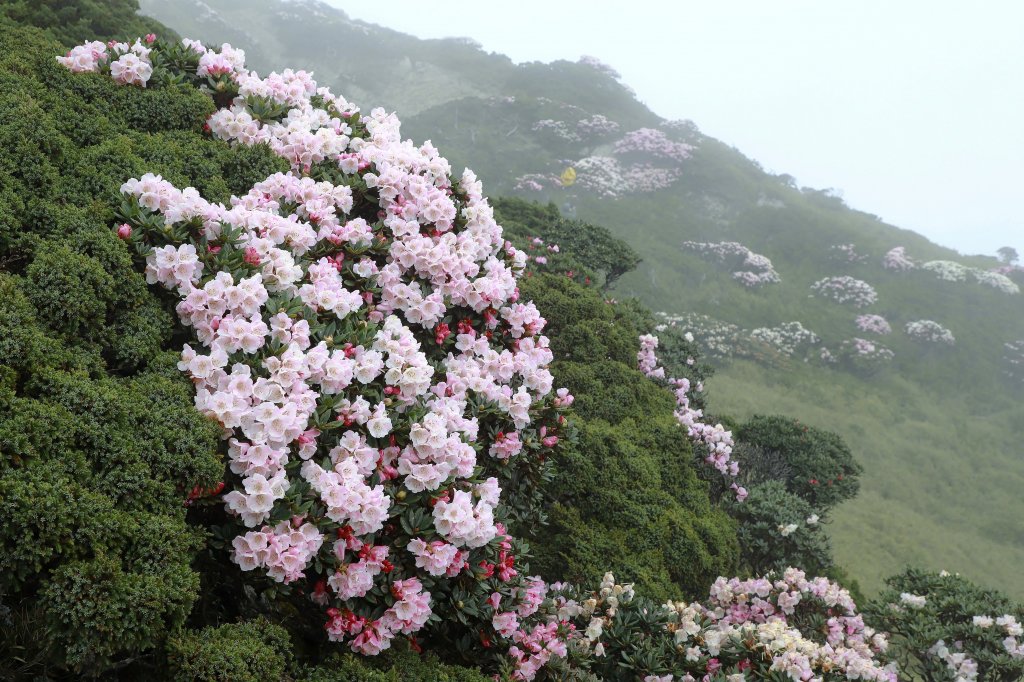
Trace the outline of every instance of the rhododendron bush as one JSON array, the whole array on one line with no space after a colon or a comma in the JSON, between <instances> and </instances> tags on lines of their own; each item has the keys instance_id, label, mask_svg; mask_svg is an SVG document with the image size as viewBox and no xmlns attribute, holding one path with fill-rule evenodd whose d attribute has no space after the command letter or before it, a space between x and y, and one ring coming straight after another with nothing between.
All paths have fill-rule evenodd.
<instances>
[{"instance_id":1,"label":"rhododendron bush","mask_svg":"<svg viewBox=\"0 0 1024 682\"><path fill-rule=\"evenodd\" d=\"M589 594L570 589L559 590L548 609L562 617L574 618L578 625L568 651L571 661L607 680L643 680L647 682L694 682L698 680L897 680L895 666L882 662L888 643L885 636L866 626L848 591L823 578L810 579L799 569L790 568L781 573L751 579L719 578L710 588L709 598L703 602L668 602L660 606L636 595L631 585L617 584L612 574L606 575L598 591Z\"/></svg>"},{"instance_id":2,"label":"rhododendron bush","mask_svg":"<svg viewBox=\"0 0 1024 682\"><path fill-rule=\"evenodd\" d=\"M871 285L861 280L848 276L834 276L821 279L812 285L811 289L814 294L841 304L850 304L856 308L862 308L877 302L877 293Z\"/></svg>"},{"instance_id":3,"label":"rhododendron bush","mask_svg":"<svg viewBox=\"0 0 1024 682\"><path fill-rule=\"evenodd\" d=\"M118 236L133 243L144 260L147 280L176 292L178 316L194 332L195 344L186 345L178 366L196 385L196 407L223 427L233 476L223 502L240 523L231 554L243 571L259 570L286 586L318 576L311 598L325 607L328 636L368 655L387 649L393 637L419 632L435 612L472 598L479 609L494 589L520 617L532 614L536 605L516 605L533 592L519 588L518 544L503 530L499 479L537 480L545 452L556 447L565 427L557 412L573 402L565 390L553 391L544 321L533 304L519 301L515 278L525 259L504 241L475 179L469 172L453 185L447 164L433 149L400 142L396 119L379 110L362 119L355 108L316 85L307 73L287 71L262 79L243 69L242 53L227 46L216 52L185 40L197 81L238 96L207 121L213 135L244 145L265 143L292 165L293 173L273 175L227 205L208 203L192 188L179 189L151 173L125 183ZM75 71L108 70L116 80L119 49L88 44L60 60ZM512 638L519 629L501 626L499 635ZM149 60L151 48L139 48L136 57ZM144 86L147 79L130 78L123 83Z\"/></svg>"},{"instance_id":4,"label":"rhododendron bush","mask_svg":"<svg viewBox=\"0 0 1024 682\"><path fill-rule=\"evenodd\" d=\"M868 332L880 335L886 335L892 332L891 326L885 318L879 315L873 314L865 314L857 317L855 321L858 330L864 332Z\"/></svg>"},{"instance_id":5,"label":"rhododendron bush","mask_svg":"<svg viewBox=\"0 0 1024 682\"><path fill-rule=\"evenodd\" d=\"M1011 682L1022 679L1024 671L1024 609L997 592L979 587L958 574L909 569L887 579L888 589L866 607L865 612L873 621L891 632L891 650L903 673L922 679L935 680Z\"/></svg>"},{"instance_id":6,"label":"rhododendron bush","mask_svg":"<svg viewBox=\"0 0 1024 682\"><path fill-rule=\"evenodd\" d=\"M732 277L748 288L757 288L767 284L780 282L781 278L774 268L770 259L763 255L755 253L748 248L737 242L725 242L711 243L687 241L682 244L682 249L693 251L728 267L737 269L732 273Z\"/></svg>"},{"instance_id":7,"label":"rhododendron bush","mask_svg":"<svg viewBox=\"0 0 1024 682\"><path fill-rule=\"evenodd\" d=\"M916 320L906 324L905 329L907 335L915 341L927 344L951 346L955 345L955 338L951 331L935 321L929 320Z\"/></svg>"}]
</instances>

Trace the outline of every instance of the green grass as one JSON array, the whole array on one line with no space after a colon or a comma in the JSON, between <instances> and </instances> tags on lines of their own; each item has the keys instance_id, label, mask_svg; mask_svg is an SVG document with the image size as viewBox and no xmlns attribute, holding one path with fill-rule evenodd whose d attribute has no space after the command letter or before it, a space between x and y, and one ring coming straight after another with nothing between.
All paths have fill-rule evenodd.
<instances>
[{"instance_id":1,"label":"green grass","mask_svg":"<svg viewBox=\"0 0 1024 682\"><path fill-rule=\"evenodd\" d=\"M1020 456L1024 434L1019 405L1009 401L1000 409L987 410L980 416L970 416L955 395L943 396L893 375L864 380L827 369L795 367L783 375L749 362L736 362L720 370L711 381L711 409L740 417L769 412L789 415L842 435L864 466L860 496L836 509L831 527L837 561L858 578L869 593L879 590L883 578L901 570L907 564L962 573L982 585L1001 589L1015 598L1024 597L1024 531L1015 520L1024 484L1024 457Z\"/></svg>"}]
</instances>

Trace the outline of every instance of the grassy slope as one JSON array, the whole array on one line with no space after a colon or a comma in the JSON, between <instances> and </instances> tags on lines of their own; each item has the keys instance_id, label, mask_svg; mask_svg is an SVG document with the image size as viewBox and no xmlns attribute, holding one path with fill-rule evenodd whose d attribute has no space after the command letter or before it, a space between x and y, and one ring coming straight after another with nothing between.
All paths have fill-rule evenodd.
<instances>
[{"instance_id":1,"label":"grassy slope","mask_svg":"<svg viewBox=\"0 0 1024 682\"><path fill-rule=\"evenodd\" d=\"M878 288L881 302L871 309L898 324L917 318L934 318L952 329L958 339L957 350L927 354L895 334L885 341L899 357L889 375L867 380L825 369L798 367L771 370L739 363L725 369L712 384L714 410L726 413L779 412L840 432L867 467L861 498L839 509L834 527L839 557L873 589L881 577L908 562L969 572L976 579L1024 596L1024 579L1019 575L1024 541L1015 527L1024 507L1018 492L1024 479L1024 415L1018 399L999 379L1000 344L1024 336L1024 296L1006 296L973 284L945 284L921 272L897 277L877 265L884 251L901 244L920 260L947 258L978 266L992 265L993 259L960 257L912 232L887 225L820 192L798 189L764 172L735 149L693 131L677 136L698 144L681 180L669 190L613 201L556 193L545 196L628 240L646 261L617 284L618 295L637 295L655 310L701 312L748 327L798 320L833 344L854 334L852 310L808 298L808 285L827 274L850 274L868 280ZM492 196L511 191L514 177L526 172L559 171L563 159L578 158L584 150L546 143L531 130L533 122L546 118L570 121L600 112L629 130L660 121L614 80L580 65L568 63L513 65L506 57L485 53L459 41L424 41L360 23L314 2L206 0L215 13L197 10L194 0L168 3L144 0L142 8L184 34L212 41L229 40L260 55L254 66L265 71L269 64L315 69L319 78L363 105L382 104L403 114L404 132L415 140L432 139L457 168L467 164L480 174ZM750 292L678 247L683 240L738 240L773 260L784 281L761 292ZM864 265L840 267L828 260L827 247L848 241L873 259Z\"/></svg>"}]
</instances>

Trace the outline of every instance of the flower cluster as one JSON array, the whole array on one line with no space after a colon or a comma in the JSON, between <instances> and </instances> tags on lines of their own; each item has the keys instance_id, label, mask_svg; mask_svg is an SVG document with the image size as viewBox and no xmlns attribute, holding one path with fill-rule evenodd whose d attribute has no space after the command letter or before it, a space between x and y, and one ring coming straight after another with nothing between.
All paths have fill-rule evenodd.
<instances>
[{"instance_id":1,"label":"flower cluster","mask_svg":"<svg viewBox=\"0 0 1024 682\"><path fill-rule=\"evenodd\" d=\"M973 682L978 679L978 664L964 652L959 650L951 652L944 640L940 640L928 650L928 654L945 663L955 682ZM962 646L962 642L955 642L953 647Z\"/></svg>"},{"instance_id":2,"label":"flower cluster","mask_svg":"<svg viewBox=\"0 0 1024 682\"><path fill-rule=\"evenodd\" d=\"M584 140L588 140L604 138L615 134L619 131L620 127L618 123L600 114L595 114L586 118L579 120L576 125L576 131Z\"/></svg>"},{"instance_id":3,"label":"flower cluster","mask_svg":"<svg viewBox=\"0 0 1024 682\"><path fill-rule=\"evenodd\" d=\"M785 323L779 327L767 328L755 339L750 330L703 315L692 313L681 315L671 315L660 311L658 315L667 324L689 330L700 346L709 357L724 359L745 358L769 364L783 362L788 358L781 349L770 344L775 340L787 342L794 340L790 337L789 329L800 322Z\"/></svg>"},{"instance_id":4,"label":"flower cluster","mask_svg":"<svg viewBox=\"0 0 1024 682\"><path fill-rule=\"evenodd\" d=\"M625 134L614 146L613 151L616 156L630 156L651 157L673 161L682 162L689 158L693 147L687 144L673 141L661 131L653 128L641 128Z\"/></svg>"},{"instance_id":5,"label":"flower cluster","mask_svg":"<svg viewBox=\"0 0 1024 682\"><path fill-rule=\"evenodd\" d=\"M1002 640L1003 647L1011 658L1024 659L1024 643L1020 640L1024 633L1024 627L1013 615L1005 614L994 618L990 616L973 616L973 625L983 630L995 627L1002 630L1005 636Z\"/></svg>"},{"instance_id":6,"label":"flower cluster","mask_svg":"<svg viewBox=\"0 0 1024 682\"><path fill-rule=\"evenodd\" d=\"M775 327L763 327L753 329L750 333L751 338L771 346L779 352L789 357L793 357L799 354L804 354L810 347L819 343L820 339L815 333L807 329L798 321L791 321Z\"/></svg>"},{"instance_id":7,"label":"flower cluster","mask_svg":"<svg viewBox=\"0 0 1024 682\"><path fill-rule=\"evenodd\" d=\"M860 263L867 260L867 255L858 254L854 244L850 243L834 245L829 248L830 258L835 261L843 263Z\"/></svg>"},{"instance_id":8,"label":"flower cluster","mask_svg":"<svg viewBox=\"0 0 1024 682\"><path fill-rule=\"evenodd\" d=\"M105 44L97 41L89 42L75 47L63 57L57 57L58 62L75 73L96 72L109 74L117 83L145 87L153 73L153 67L150 58L151 49L146 46L154 42L156 36L148 35L144 40L137 40L131 45L121 42L111 41Z\"/></svg>"},{"instance_id":9,"label":"flower cluster","mask_svg":"<svg viewBox=\"0 0 1024 682\"><path fill-rule=\"evenodd\" d=\"M861 308L874 304L877 300L877 293L871 285L861 280L847 276L835 276L821 279L812 285L811 289L814 294L841 304L850 304L857 308Z\"/></svg>"},{"instance_id":10,"label":"flower cluster","mask_svg":"<svg viewBox=\"0 0 1024 682\"><path fill-rule=\"evenodd\" d=\"M670 187L678 178L681 172L676 168L655 167L644 163L624 164L614 157L602 156L586 156L573 165L577 173L577 185L602 198L616 198L628 194L653 192Z\"/></svg>"},{"instance_id":11,"label":"flower cluster","mask_svg":"<svg viewBox=\"0 0 1024 682\"><path fill-rule=\"evenodd\" d=\"M885 318L876 314L864 314L857 317L855 321L859 331L881 335L886 335L892 332L891 326Z\"/></svg>"},{"instance_id":12,"label":"flower cluster","mask_svg":"<svg viewBox=\"0 0 1024 682\"><path fill-rule=\"evenodd\" d=\"M685 250L693 251L736 270L732 273L732 277L748 288L757 288L767 284L780 282L781 278L774 268L770 259L763 255L755 253L738 242L721 242L713 243L686 241L680 246Z\"/></svg>"},{"instance_id":13,"label":"flower cluster","mask_svg":"<svg viewBox=\"0 0 1024 682\"><path fill-rule=\"evenodd\" d=\"M999 272L974 268L970 271L976 282L995 289L1003 293L1010 294L1016 294L1020 293L1020 286L1004 274Z\"/></svg>"},{"instance_id":14,"label":"flower cluster","mask_svg":"<svg viewBox=\"0 0 1024 682\"><path fill-rule=\"evenodd\" d=\"M1006 294L1020 294L1020 286L1007 276L1015 271L1015 266L1003 266L989 270L971 267L950 260L936 260L925 262L919 266L905 254L905 247L898 247L889 251L883 261L885 268L901 272L919 268L932 273L939 279L943 281L959 283L971 280Z\"/></svg>"},{"instance_id":15,"label":"flower cluster","mask_svg":"<svg viewBox=\"0 0 1024 682\"><path fill-rule=\"evenodd\" d=\"M951 346L955 345L956 340L952 332L935 321L927 320L919 320L906 323L905 330L908 336L913 340L925 343L936 344Z\"/></svg>"},{"instance_id":16,"label":"flower cluster","mask_svg":"<svg viewBox=\"0 0 1024 682\"><path fill-rule=\"evenodd\" d=\"M971 272L970 268L954 261L942 260L934 260L923 263L920 268L933 273L941 280L951 282L966 282Z\"/></svg>"},{"instance_id":17,"label":"flower cluster","mask_svg":"<svg viewBox=\"0 0 1024 682\"><path fill-rule=\"evenodd\" d=\"M915 269L918 267L917 263L907 256L905 247L900 246L892 249L886 253L883 259L883 266L887 269L899 272L903 272Z\"/></svg>"},{"instance_id":18,"label":"flower cluster","mask_svg":"<svg viewBox=\"0 0 1024 682\"><path fill-rule=\"evenodd\" d=\"M579 142L581 138L578 133L574 130L564 121L549 119L536 121L532 127L532 131L548 134L563 141L570 142Z\"/></svg>"},{"instance_id":19,"label":"flower cluster","mask_svg":"<svg viewBox=\"0 0 1024 682\"><path fill-rule=\"evenodd\" d=\"M522 579L515 555L519 543L506 533L499 514L502 479L539 476L540 466L569 428L560 412L573 402L567 390L552 391L551 352L541 332L546 322L532 303L520 301L516 281L526 257L506 242L472 172L452 183L449 163L431 146L401 141L397 118L378 109L366 116L302 72L273 73L263 79L244 69L242 54L226 45L216 52L187 39L182 45L152 47L186 54L191 61L176 76L204 86L214 79L233 100L206 121L212 135L235 145L265 144L292 165L293 172L273 174L228 205L209 203L193 188L180 189L152 173L124 182L117 235L138 249L148 281L175 292L179 319L194 335L177 365L195 384L195 407L221 426L231 469L223 505L237 523L231 557L244 571L260 571L284 586L309 581L311 600L327 609L326 633L359 653L375 654L421 629L438 609L451 609L453 590L482 609L490 598L523 617L533 612L547 587L540 581ZM497 628L528 669L546 635L506 619Z\"/></svg>"},{"instance_id":20,"label":"flower cluster","mask_svg":"<svg viewBox=\"0 0 1024 682\"><path fill-rule=\"evenodd\" d=\"M855 337L855 338L843 341L840 345L837 355L839 360L854 370L867 373L873 373L892 361L896 355L889 349L874 341Z\"/></svg>"},{"instance_id":21,"label":"flower cluster","mask_svg":"<svg viewBox=\"0 0 1024 682\"><path fill-rule=\"evenodd\" d=\"M699 680L730 680L776 679L825 681L866 680L890 682L897 680L895 668L879 660L889 646L885 636L866 626L848 592L824 578L808 579L802 571L790 567L781 574L752 579L720 578L711 586L707 602L669 602L658 608L635 595L631 585L618 585L611 574L606 575L598 591L587 595L562 589L547 610L572 618L578 625L570 643L570 656L577 655L591 672L613 672L619 661L633 659L639 649L664 652L647 663L654 669L641 678L647 682L695 682Z\"/></svg>"},{"instance_id":22,"label":"flower cluster","mask_svg":"<svg viewBox=\"0 0 1024 682\"><path fill-rule=\"evenodd\" d=\"M706 449L705 461L729 479L735 479L739 472L738 462L732 458L734 443L731 431L727 430L720 424L711 425L703 422L703 411L692 406L691 385L687 378L666 377L666 372L659 364L656 353L659 341L655 335L646 334L639 337L640 347L637 356L638 368L648 377L665 382L674 392L677 405L675 417L687 430L689 436ZM730 486L739 501L744 501L748 491L733 480Z\"/></svg>"},{"instance_id":23,"label":"flower cluster","mask_svg":"<svg viewBox=\"0 0 1024 682\"><path fill-rule=\"evenodd\" d=\"M561 182L558 178L543 174L533 173L529 173L516 178L513 190L517 192L543 192L546 186L556 187Z\"/></svg>"}]
</instances>

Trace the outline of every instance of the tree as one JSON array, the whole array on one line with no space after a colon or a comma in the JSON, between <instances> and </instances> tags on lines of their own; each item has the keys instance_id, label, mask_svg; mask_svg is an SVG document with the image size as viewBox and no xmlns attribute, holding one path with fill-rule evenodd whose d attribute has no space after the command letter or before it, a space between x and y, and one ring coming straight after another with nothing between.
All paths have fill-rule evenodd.
<instances>
[{"instance_id":1,"label":"tree","mask_svg":"<svg viewBox=\"0 0 1024 682\"><path fill-rule=\"evenodd\" d=\"M1008 265L1016 263L1019 259L1019 254L1015 248L1008 246L1003 246L997 250L997 254L1002 262Z\"/></svg>"}]
</instances>

